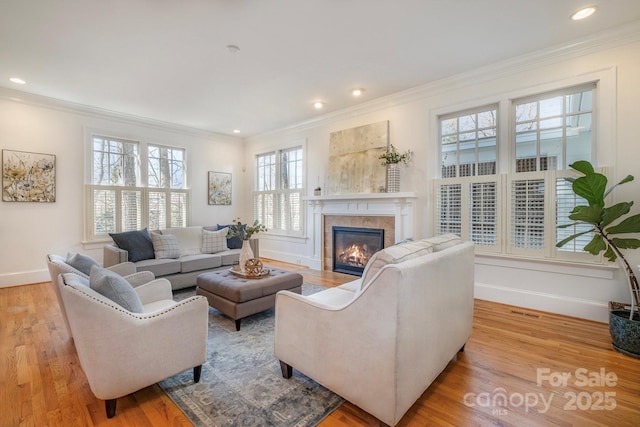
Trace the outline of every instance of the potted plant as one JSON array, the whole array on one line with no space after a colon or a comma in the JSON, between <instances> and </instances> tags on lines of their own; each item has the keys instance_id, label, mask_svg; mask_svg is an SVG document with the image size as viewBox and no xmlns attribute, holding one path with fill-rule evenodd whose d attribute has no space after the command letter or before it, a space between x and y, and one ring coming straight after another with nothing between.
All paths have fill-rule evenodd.
<instances>
[{"instance_id":1,"label":"potted plant","mask_svg":"<svg viewBox=\"0 0 640 427\"><path fill-rule=\"evenodd\" d=\"M387 181L386 192L398 192L400 184L400 176L399 165L401 164L405 166L412 160L413 154L412 150L408 150L403 153L399 153L392 143L390 144L385 153L381 154L378 159L382 160L382 165L387 167Z\"/></svg>"},{"instance_id":2,"label":"potted plant","mask_svg":"<svg viewBox=\"0 0 640 427\"><path fill-rule=\"evenodd\" d=\"M633 181L634 177L629 175L607 190L607 179L603 174L597 173L589 161L577 161L569 166L584 175L572 180L573 192L587 201L588 205L576 206L568 217L573 223L558 226L564 228L580 224L587 224L591 226L589 230L572 235L557 243L556 247L561 247L570 241L582 235L593 232L595 236L583 249L596 256L604 251L604 257L611 262L617 261L625 273L631 296L631 305L609 301L609 323L614 349L640 359L640 315L637 308L640 303L640 291L637 278L622 250L640 248L640 240L635 238L622 238L616 236L640 232L640 214L628 216L634 201L619 203L606 207L604 198L618 185Z\"/></svg>"},{"instance_id":3,"label":"potted plant","mask_svg":"<svg viewBox=\"0 0 640 427\"><path fill-rule=\"evenodd\" d=\"M243 242L239 258L239 265L241 272L245 273L245 265L248 260L254 258L254 254L248 241L253 235L262 231L266 232L268 229L257 220L254 221L253 225L243 224L239 218L236 218L229 227L226 237L227 238L239 237Z\"/></svg>"}]
</instances>

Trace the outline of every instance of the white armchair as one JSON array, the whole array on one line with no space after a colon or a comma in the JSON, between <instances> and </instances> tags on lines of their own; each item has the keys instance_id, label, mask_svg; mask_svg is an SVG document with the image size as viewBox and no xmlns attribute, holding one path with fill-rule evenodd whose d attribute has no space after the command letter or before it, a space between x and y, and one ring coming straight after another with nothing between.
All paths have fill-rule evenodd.
<instances>
[{"instance_id":1,"label":"white armchair","mask_svg":"<svg viewBox=\"0 0 640 427\"><path fill-rule=\"evenodd\" d=\"M105 400L107 418L114 417L116 410L116 399L141 389L187 369L193 368L195 382L199 381L202 365L206 359L208 320L208 304L206 298L197 296L178 302L173 300L170 282L165 279L158 279L134 288L144 308L142 313L131 312L87 286L87 281L76 273L64 273L58 279L62 297L81 366L87 377L91 390L97 398Z\"/></svg>"},{"instance_id":2,"label":"white armchair","mask_svg":"<svg viewBox=\"0 0 640 427\"><path fill-rule=\"evenodd\" d=\"M62 314L64 322L70 337L73 337L68 321L60 291L58 276L64 273L74 273L88 280L89 276L70 265L64 257L53 254L47 254L47 264L51 279ZM125 262L106 268L122 276L135 287L154 280L155 276L152 272L146 271L137 272L135 264L129 262Z\"/></svg>"},{"instance_id":3,"label":"white armchair","mask_svg":"<svg viewBox=\"0 0 640 427\"><path fill-rule=\"evenodd\" d=\"M275 353L281 364L283 377L290 378L294 368L391 426L396 425L405 413L464 346L472 331L474 274L474 247L468 243L459 243L439 250L446 245L432 244L437 252L430 253L429 240L393 246L378 253L377 261L371 260L367 267L372 277L365 272L362 279L308 296L282 291L277 294L275 308ZM394 259L383 265L385 257Z\"/></svg>"}]
</instances>

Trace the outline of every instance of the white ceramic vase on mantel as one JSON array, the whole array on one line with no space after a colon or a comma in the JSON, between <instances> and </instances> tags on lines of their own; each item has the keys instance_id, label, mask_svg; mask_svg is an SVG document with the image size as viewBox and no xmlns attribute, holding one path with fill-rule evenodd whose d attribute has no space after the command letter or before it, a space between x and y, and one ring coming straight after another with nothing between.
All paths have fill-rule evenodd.
<instances>
[{"instance_id":1,"label":"white ceramic vase on mantel","mask_svg":"<svg viewBox=\"0 0 640 427\"><path fill-rule=\"evenodd\" d=\"M245 273L246 268L245 267L247 260L254 258L254 256L249 240L243 240L242 247L239 256L239 264L241 272Z\"/></svg>"},{"instance_id":2,"label":"white ceramic vase on mantel","mask_svg":"<svg viewBox=\"0 0 640 427\"><path fill-rule=\"evenodd\" d=\"M387 167L386 192L391 193L400 192L400 169L399 164L395 163L393 164L388 164Z\"/></svg>"}]
</instances>

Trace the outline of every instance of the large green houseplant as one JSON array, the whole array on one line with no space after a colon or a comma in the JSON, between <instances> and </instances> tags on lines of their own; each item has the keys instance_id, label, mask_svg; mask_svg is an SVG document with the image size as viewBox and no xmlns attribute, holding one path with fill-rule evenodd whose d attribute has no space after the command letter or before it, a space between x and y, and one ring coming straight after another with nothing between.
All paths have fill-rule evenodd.
<instances>
[{"instance_id":1,"label":"large green houseplant","mask_svg":"<svg viewBox=\"0 0 640 427\"><path fill-rule=\"evenodd\" d=\"M588 205L577 205L570 214L569 219L575 222L559 226L561 228L571 227L577 224L587 224L591 226L588 230L574 234L558 242L556 246L560 247L582 235L589 233L595 233L592 239L583 249L596 256L604 251L604 257L610 261L619 263L625 273L631 296L631 305L629 310L625 310L625 304L610 302L610 330L615 348L634 357L640 358L640 316L637 309L640 304L640 291L637 278L622 250L640 248L640 240L636 238L622 237L617 236L640 232L640 214L628 216L634 201L617 203L611 206L605 206L605 198L619 185L633 181L634 177L630 175L611 187L607 189L608 180L603 174L596 172L589 161L577 161L569 166L584 175L572 180L572 188L574 193L587 201Z\"/></svg>"}]
</instances>

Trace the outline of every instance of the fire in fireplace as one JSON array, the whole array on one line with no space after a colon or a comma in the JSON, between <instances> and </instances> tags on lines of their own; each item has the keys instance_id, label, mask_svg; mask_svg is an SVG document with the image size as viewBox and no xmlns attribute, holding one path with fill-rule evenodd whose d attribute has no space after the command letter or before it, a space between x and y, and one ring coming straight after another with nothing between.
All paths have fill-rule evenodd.
<instances>
[{"instance_id":1,"label":"fire in fireplace","mask_svg":"<svg viewBox=\"0 0 640 427\"><path fill-rule=\"evenodd\" d=\"M333 271L361 276L364 270L365 265L374 253L380 250L384 247L384 229L345 227L334 226L332 229L333 245L332 249L333 267Z\"/></svg>"}]
</instances>

